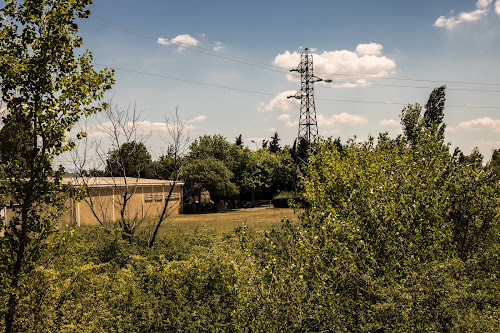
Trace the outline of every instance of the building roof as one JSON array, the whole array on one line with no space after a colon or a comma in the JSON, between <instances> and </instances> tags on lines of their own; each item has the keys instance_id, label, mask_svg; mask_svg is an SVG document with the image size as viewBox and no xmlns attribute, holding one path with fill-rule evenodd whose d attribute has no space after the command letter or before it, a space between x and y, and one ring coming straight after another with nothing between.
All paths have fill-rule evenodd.
<instances>
[{"instance_id":1,"label":"building roof","mask_svg":"<svg viewBox=\"0 0 500 333\"><path fill-rule=\"evenodd\" d=\"M80 186L85 184L89 187L113 187L136 186L145 187L143 186L164 185L184 185L184 183L179 181L165 180L152 179L129 177L86 177L64 176L62 182L66 185L71 187Z\"/></svg>"}]
</instances>

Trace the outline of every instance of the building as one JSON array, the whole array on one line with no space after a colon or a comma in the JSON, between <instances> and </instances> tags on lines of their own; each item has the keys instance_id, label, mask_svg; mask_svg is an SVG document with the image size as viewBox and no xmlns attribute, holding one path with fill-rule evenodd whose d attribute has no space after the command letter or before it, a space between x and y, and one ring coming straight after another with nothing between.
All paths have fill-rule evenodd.
<instances>
[{"instance_id":1,"label":"building","mask_svg":"<svg viewBox=\"0 0 500 333\"><path fill-rule=\"evenodd\" d=\"M167 204L166 210L171 215L182 214L183 198L183 187L184 183L165 180L148 179L128 177L93 177L85 179L87 190L86 194L79 201L77 197L83 184L82 178L70 177L63 177L63 183L70 188L70 195L66 203L67 210L60 220L59 226L75 226L94 225L104 222L117 221L121 216L121 210L126 200L124 215L126 219L148 219L160 216L166 202Z\"/></svg>"}]
</instances>

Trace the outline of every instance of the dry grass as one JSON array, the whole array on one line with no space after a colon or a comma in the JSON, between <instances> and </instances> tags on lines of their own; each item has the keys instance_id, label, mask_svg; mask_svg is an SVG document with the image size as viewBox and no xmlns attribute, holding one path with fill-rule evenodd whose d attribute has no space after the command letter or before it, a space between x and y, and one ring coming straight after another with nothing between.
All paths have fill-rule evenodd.
<instances>
[{"instance_id":1,"label":"dry grass","mask_svg":"<svg viewBox=\"0 0 500 333\"><path fill-rule=\"evenodd\" d=\"M217 213L193 214L185 214L173 216L163 222L162 228L164 232L170 229L179 229L186 232L192 232L205 228L214 229L219 232L226 232L244 224L251 228L258 230L269 230L273 225L278 223L285 217L296 219L299 214L292 209L286 208L267 208L265 209L245 209L235 210Z\"/></svg>"}]
</instances>

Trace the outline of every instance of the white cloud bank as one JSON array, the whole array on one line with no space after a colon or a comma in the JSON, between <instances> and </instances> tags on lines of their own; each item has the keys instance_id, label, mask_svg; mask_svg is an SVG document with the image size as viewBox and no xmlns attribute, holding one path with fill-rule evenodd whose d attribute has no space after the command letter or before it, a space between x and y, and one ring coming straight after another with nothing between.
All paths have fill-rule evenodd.
<instances>
[{"instance_id":1,"label":"white cloud bank","mask_svg":"<svg viewBox=\"0 0 500 333\"><path fill-rule=\"evenodd\" d=\"M396 120L392 119L385 119L381 121L380 120L379 125L386 126L399 126L400 124L400 122Z\"/></svg>"},{"instance_id":2,"label":"white cloud bank","mask_svg":"<svg viewBox=\"0 0 500 333\"><path fill-rule=\"evenodd\" d=\"M356 51L341 50L329 51L325 51L319 54L313 53L313 58L314 72L323 79L333 79L335 87L357 87L371 84L363 78L370 77L383 77L387 76L393 71L396 66L395 61L382 55L383 45L375 43L368 44L360 44L356 47ZM287 50L282 54L278 54L275 58L273 63L278 66L285 68L296 68L300 62L301 54L295 51L291 52ZM300 76L296 74L288 74L287 77L289 81L300 81ZM351 82L335 83L335 80L340 78L353 80Z\"/></svg>"},{"instance_id":3,"label":"white cloud bank","mask_svg":"<svg viewBox=\"0 0 500 333\"><path fill-rule=\"evenodd\" d=\"M367 44L359 44L356 48L356 52L361 55L380 55L382 51L383 47L382 45L375 43L371 43Z\"/></svg>"},{"instance_id":4,"label":"white cloud bank","mask_svg":"<svg viewBox=\"0 0 500 333\"><path fill-rule=\"evenodd\" d=\"M329 117L326 117L321 114L317 114L318 125L325 126L331 126L335 127L340 126L348 126L361 124L369 122L368 120L362 116L345 113L341 113L339 114L335 114Z\"/></svg>"},{"instance_id":5,"label":"white cloud bank","mask_svg":"<svg viewBox=\"0 0 500 333\"><path fill-rule=\"evenodd\" d=\"M270 112L276 109L282 110L284 112L291 112L297 110L297 105L301 106L300 103L294 102L297 100L286 98L289 96L295 95L297 91L293 90L289 90L280 93L277 95L268 103L260 102L257 107L258 112Z\"/></svg>"},{"instance_id":6,"label":"white cloud bank","mask_svg":"<svg viewBox=\"0 0 500 333\"><path fill-rule=\"evenodd\" d=\"M279 116L276 119L283 123L284 126L287 127L293 127L298 126L298 120L294 121L292 121L291 116L290 114L283 114Z\"/></svg>"},{"instance_id":7,"label":"white cloud bank","mask_svg":"<svg viewBox=\"0 0 500 333\"><path fill-rule=\"evenodd\" d=\"M447 128L448 131L458 131L485 130L489 130L495 132L500 132L500 119L494 119L487 117L475 119L467 122L463 122L459 123L456 127Z\"/></svg>"},{"instance_id":8,"label":"white cloud bank","mask_svg":"<svg viewBox=\"0 0 500 333\"><path fill-rule=\"evenodd\" d=\"M450 17L441 16L435 21L434 26L448 29L448 30L452 29L456 26L464 22L474 22L479 20L486 16L490 10L490 7L494 0L478 0L476 3L476 10L468 12L461 12L458 16L454 15L454 11L451 11ZM495 7L495 12L500 15L500 0L496 0Z\"/></svg>"},{"instance_id":9,"label":"white cloud bank","mask_svg":"<svg viewBox=\"0 0 500 333\"><path fill-rule=\"evenodd\" d=\"M197 39L187 34L181 34L172 39L162 38L161 37L157 39L157 43L160 44L165 45L169 45L173 44L176 45L180 45L177 50L183 50L185 45L189 45L196 46L200 43Z\"/></svg>"}]
</instances>

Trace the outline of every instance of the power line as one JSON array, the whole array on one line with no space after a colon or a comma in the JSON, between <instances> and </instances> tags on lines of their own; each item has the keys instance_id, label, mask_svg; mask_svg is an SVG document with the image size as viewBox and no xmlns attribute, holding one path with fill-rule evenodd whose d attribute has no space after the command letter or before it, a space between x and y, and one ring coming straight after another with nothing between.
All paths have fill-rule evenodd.
<instances>
[{"instance_id":1,"label":"power line","mask_svg":"<svg viewBox=\"0 0 500 333\"><path fill-rule=\"evenodd\" d=\"M276 65L271 65L258 61L243 57L237 56L222 52L198 46L176 41L176 42L169 40L168 43L198 52L228 60L282 73L290 74L287 69ZM475 85L496 86L500 86L500 83L491 83L477 82L442 80L419 79L407 78L383 77L342 73L320 72L316 72L317 74L363 78L386 80L411 81L414 82L426 82L442 84L460 84ZM142 37L157 41L161 36L151 33L139 30L104 19L94 17L87 19L94 23L117 30L136 35ZM500 92L500 91L449 88L448 90L476 91L493 92ZM433 88L431 87L418 87L393 85L371 84L373 85L397 87L418 88Z\"/></svg>"},{"instance_id":2,"label":"power line","mask_svg":"<svg viewBox=\"0 0 500 333\"><path fill-rule=\"evenodd\" d=\"M370 83L366 83L366 86L377 86L392 87L405 88L426 89L434 89L434 87L424 86L418 86L398 85L388 84ZM477 92L496 93L500 93L500 90L490 90L480 89L458 88L448 88L447 86L446 90L451 91L460 91ZM321 87L326 88L334 88L332 87L326 87L322 85L321 86ZM345 83L350 83L352 82L345 81ZM355 84L357 83L352 83Z\"/></svg>"},{"instance_id":3,"label":"power line","mask_svg":"<svg viewBox=\"0 0 500 333\"><path fill-rule=\"evenodd\" d=\"M286 74L290 73L288 71L281 67L269 65L248 59L243 58L215 51L205 48L181 42L176 41L168 40L167 45L170 44L174 45L197 52L231 61L256 67L277 72ZM125 32L156 41L157 42L162 36L145 33L155 37L146 36L143 32L137 32L126 30L127 28L124 29L115 27L111 25L99 22L90 18L88 20L97 24L117 30ZM117 25L123 27L125 26Z\"/></svg>"},{"instance_id":4,"label":"power line","mask_svg":"<svg viewBox=\"0 0 500 333\"><path fill-rule=\"evenodd\" d=\"M170 76L139 71L131 69L116 66L112 66L96 63L94 65L111 68L118 70L165 79L194 84L205 86L213 87L223 89L242 92L262 95L269 96L274 96L278 95L278 94L232 87L202 82L191 80L182 79ZM405 106L410 103L383 102L379 101L348 100L346 99L336 99L320 98L316 98L316 100L339 102L359 103L372 104L400 105ZM486 106L446 106L452 108L463 108L486 109L500 109L500 107ZM291 103L293 101L287 100Z\"/></svg>"}]
</instances>

